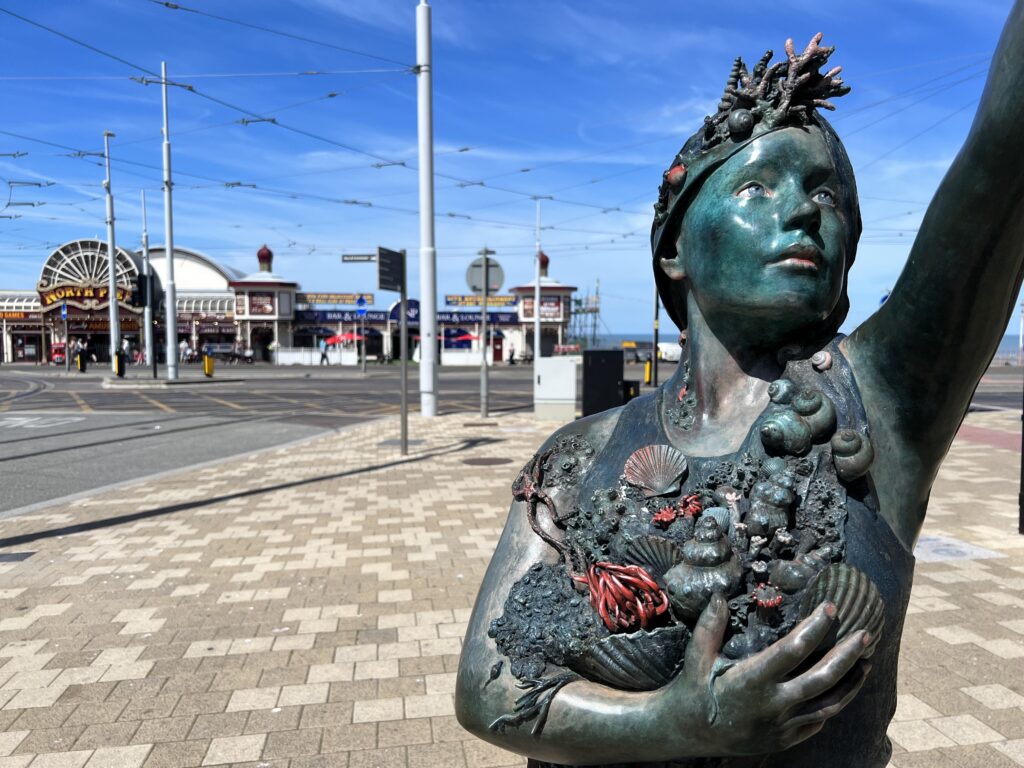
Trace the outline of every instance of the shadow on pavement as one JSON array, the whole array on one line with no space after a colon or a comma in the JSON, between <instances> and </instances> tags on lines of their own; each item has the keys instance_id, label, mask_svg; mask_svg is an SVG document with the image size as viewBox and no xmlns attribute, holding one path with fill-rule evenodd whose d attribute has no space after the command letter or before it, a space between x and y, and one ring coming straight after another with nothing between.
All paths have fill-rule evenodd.
<instances>
[{"instance_id":1,"label":"shadow on pavement","mask_svg":"<svg viewBox=\"0 0 1024 768\"><path fill-rule=\"evenodd\" d=\"M146 510L114 517L0 539L0 548L17 546L45 539L97 530L170 514L204 507L233 500L247 498L277 491L295 488L380 470L416 463L442 455L458 453L505 441L497 438L476 438L462 440L450 446L443 446L416 456L320 476L242 491L230 494Z\"/></svg>"}]
</instances>

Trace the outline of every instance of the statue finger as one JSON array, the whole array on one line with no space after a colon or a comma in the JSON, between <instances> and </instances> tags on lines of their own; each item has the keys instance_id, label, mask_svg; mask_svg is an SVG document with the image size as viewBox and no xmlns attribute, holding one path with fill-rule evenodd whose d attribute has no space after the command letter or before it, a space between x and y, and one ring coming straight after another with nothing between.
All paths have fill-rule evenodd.
<instances>
[{"instance_id":1,"label":"statue finger","mask_svg":"<svg viewBox=\"0 0 1024 768\"><path fill-rule=\"evenodd\" d=\"M871 668L870 662L861 661L839 684L825 694L802 708L802 713L792 718L786 723L786 727L798 729L817 723L823 724L829 719L839 714L856 696L862 687Z\"/></svg>"},{"instance_id":2,"label":"statue finger","mask_svg":"<svg viewBox=\"0 0 1024 768\"><path fill-rule=\"evenodd\" d=\"M820 732L824 726L826 721L822 721L812 723L796 728L784 730L779 739L779 746L783 749L788 749L810 738Z\"/></svg>"},{"instance_id":3,"label":"statue finger","mask_svg":"<svg viewBox=\"0 0 1024 768\"><path fill-rule=\"evenodd\" d=\"M837 685L858 662L871 642L872 636L862 630L845 638L831 650L809 670L782 684L781 693L787 700L798 703L810 700L827 693Z\"/></svg>"},{"instance_id":4,"label":"statue finger","mask_svg":"<svg viewBox=\"0 0 1024 768\"><path fill-rule=\"evenodd\" d=\"M834 604L827 602L821 604L805 619L798 624L791 632L769 647L747 660L744 664L752 667L758 675L770 681L779 681L806 661L828 635L837 617L837 612Z\"/></svg>"},{"instance_id":5,"label":"statue finger","mask_svg":"<svg viewBox=\"0 0 1024 768\"><path fill-rule=\"evenodd\" d=\"M695 627L685 654L684 671L692 681L706 682L722 646L730 615L726 600L716 592L702 613Z\"/></svg>"}]
</instances>

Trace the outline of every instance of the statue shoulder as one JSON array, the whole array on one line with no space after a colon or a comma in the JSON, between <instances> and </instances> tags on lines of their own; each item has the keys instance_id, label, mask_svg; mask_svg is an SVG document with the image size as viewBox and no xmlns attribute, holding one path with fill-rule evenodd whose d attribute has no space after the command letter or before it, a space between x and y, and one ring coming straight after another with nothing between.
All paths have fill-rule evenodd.
<instances>
[{"instance_id":1,"label":"statue shoulder","mask_svg":"<svg viewBox=\"0 0 1024 768\"><path fill-rule=\"evenodd\" d=\"M542 454L557 447L559 443L564 443L567 439L576 438L582 438L594 451L599 452L604 448L611 436L625 407L617 407L599 413L577 419L559 428L548 437L538 450L538 454Z\"/></svg>"},{"instance_id":2,"label":"statue shoulder","mask_svg":"<svg viewBox=\"0 0 1024 768\"><path fill-rule=\"evenodd\" d=\"M520 472L513 484L513 497L522 502L540 490L561 508L567 509L574 501L581 483L598 458L612 436L623 409L620 407L579 419L563 426L550 435Z\"/></svg>"}]
</instances>

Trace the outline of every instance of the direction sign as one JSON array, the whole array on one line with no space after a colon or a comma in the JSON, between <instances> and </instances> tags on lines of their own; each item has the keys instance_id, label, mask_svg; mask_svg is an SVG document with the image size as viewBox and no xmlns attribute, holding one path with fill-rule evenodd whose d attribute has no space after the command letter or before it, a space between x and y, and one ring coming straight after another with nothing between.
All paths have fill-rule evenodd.
<instances>
[{"instance_id":1,"label":"direction sign","mask_svg":"<svg viewBox=\"0 0 1024 768\"><path fill-rule=\"evenodd\" d=\"M357 262L371 263L376 260L376 256L373 254L342 254L342 262L346 263Z\"/></svg>"},{"instance_id":2,"label":"direction sign","mask_svg":"<svg viewBox=\"0 0 1024 768\"><path fill-rule=\"evenodd\" d=\"M486 258L488 263L487 269L488 275L488 294L497 293L502 287L504 280L503 270L495 259L489 257L481 257L474 260L467 269L466 278L469 289L476 294L483 295L484 273L484 259Z\"/></svg>"},{"instance_id":3,"label":"direction sign","mask_svg":"<svg viewBox=\"0 0 1024 768\"><path fill-rule=\"evenodd\" d=\"M378 276L378 286L380 290L400 292L405 282L405 251L396 251L381 247L377 248Z\"/></svg>"},{"instance_id":4,"label":"direction sign","mask_svg":"<svg viewBox=\"0 0 1024 768\"><path fill-rule=\"evenodd\" d=\"M67 304L63 303L61 306L61 319L66 321L68 317L67 308Z\"/></svg>"},{"instance_id":5,"label":"direction sign","mask_svg":"<svg viewBox=\"0 0 1024 768\"><path fill-rule=\"evenodd\" d=\"M363 317L367 314L367 301L361 294L356 302L357 309L356 311L358 316Z\"/></svg>"}]
</instances>

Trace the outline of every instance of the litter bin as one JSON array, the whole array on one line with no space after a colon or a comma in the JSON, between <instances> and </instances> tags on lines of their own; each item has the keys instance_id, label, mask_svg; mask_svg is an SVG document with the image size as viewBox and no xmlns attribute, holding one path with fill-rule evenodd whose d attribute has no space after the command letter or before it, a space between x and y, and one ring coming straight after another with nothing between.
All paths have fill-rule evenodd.
<instances>
[{"instance_id":1,"label":"litter bin","mask_svg":"<svg viewBox=\"0 0 1024 768\"><path fill-rule=\"evenodd\" d=\"M76 361L77 369L81 372L86 372L87 368L87 359L85 353L80 351L76 355Z\"/></svg>"},{"instance_id":2,"label":"litter bin","mask_svg":"<svg viewBox=\"0 0 1024 768\"><path fill-rule=\"evenodd\" d=\"M585 350L583 354L582 395L582 415L587 416L623 405L623 376L624 356L622 350Z\"/></svg>"},{"instance_id":3,"label":"litter bin","mask_svg":"<svg viewBox=\"0 0 1024 768\"><path fill-rule=\"evenodd\" d=\"M622 396L621 403L624 405L634 398L639 396L640 392L640 381L636 380L622 380Z\"/></svg>"},{"instance_id":4,"label":"litter bin","mask_svg":"<svg viewBox=\"0 0 1024 768\"><path fill-rule=\"evenodd\" d=\"M120 350L115 353L115 372L116 376L122 378L125 376L126 364L126 354Z\"/></svg>"},{"instance_id":5,"label":"litter bin","mask_svg":"<svg viewBox=\"0 0 1024 768\"><path fill-rule=\"evenodd\" d=\"M214 372L214 357L208 354L204 354L202 360L202 367L204 375L209 378L213 376Z\"/></svg>"}]
</instances>

